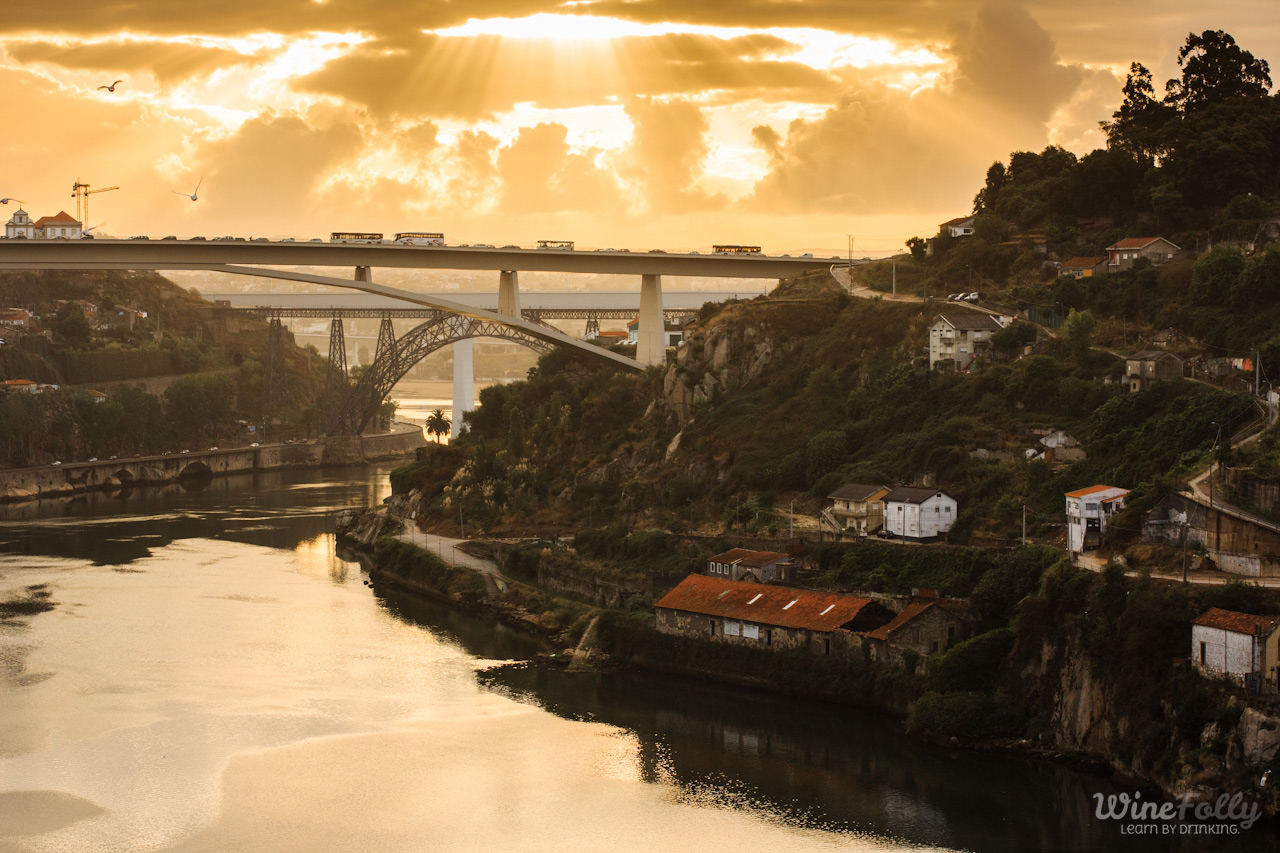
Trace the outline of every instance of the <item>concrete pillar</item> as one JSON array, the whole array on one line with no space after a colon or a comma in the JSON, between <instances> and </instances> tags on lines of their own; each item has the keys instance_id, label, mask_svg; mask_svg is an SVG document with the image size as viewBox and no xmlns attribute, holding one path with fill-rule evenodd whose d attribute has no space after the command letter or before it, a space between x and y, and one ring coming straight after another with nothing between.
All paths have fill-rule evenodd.
<instances>
[{"instance_id":1,"label":"concrete pillar","mask_svg":"<svg viewBox=\"0 0 1280 853\"><path fill-rule=\"evenodd\" d=\"M497 313L510 317L521 318L521 308L518 281L518 271L504 271L500 271L500 281L498 305Z\"/></svg>"},{"instance_id":2,"label":"concrete pillar","mask_svg":"<svg viewBox=\"0 0 1280 853\"><path fill-rule=\"evenodd\" d=\"M456 438L462 426L464 413L475 409L473 354L473 339L467 338L453 341L454 370L453 385L453 411L451 421L451 438Z\"/></svg>"},{"instance_id":3,"label":"concrete pillar","mask_svg":"<svg viewBox=\"0 0 1280 853\"><path fill-rule=\"evenodd\" d=\"M364 282L372 282L371 268L367 266L357 266L355 269L355 275L354 280Z\"/></svg>"},{"instance_id":4,"label":"concrete pillar","mask_svg":"<svg viewBox=\"0 0 1280 853\"><path fill-rule=\"evenodd\" d=\"M663 364L665 360L665 340L661 285L661 277L657 275L642 275L636 358L640 363L648 366Z\"/></svg>"}]
</instances>

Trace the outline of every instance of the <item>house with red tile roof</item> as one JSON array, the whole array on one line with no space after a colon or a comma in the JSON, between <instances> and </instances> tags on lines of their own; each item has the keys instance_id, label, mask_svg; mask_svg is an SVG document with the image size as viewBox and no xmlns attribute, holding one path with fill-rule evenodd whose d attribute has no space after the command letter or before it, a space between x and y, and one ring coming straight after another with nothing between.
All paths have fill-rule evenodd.
<instances>
[{"instance_id":1,"label":"house with red tile roof","mask_svg":"<svg viewBox=\"0 0 1280 853\"><path fill-rule=\"evenodd\" d=\"M944 651L950 646L966 638L968 625L967 613L959 602L935 599L909 602L890 622L864 634L870 642L870 653L873 660L901 665L905 650L913 650L923 657Z\"/></svg>"},{"instance_id":2,"label":"house with red tile roof","mask_svg":"<svg viewBox=\"0 0 1280 853\"><path fill-rule=\"evenodd\" d=\"M893 612L880 603L867 598L769 585L739 582L707 575L694 574L688 576L655 604L656 628L663 633L736 645L777 650L803 649L819 655L848 655L862 646L859 633L873 630L893 619Z\"/></svg>"},{"instance_id":3,"label":"house with red tile roof","mask_svg":"<svg viewBox=\"0 0 1280 853\"><path fill-rule=\"evenodd\" d=\"M707 573L736 581L755 582L768 582L784 578L786 570L790 568L790 558L786 553L763 551L758 551L736 548L708 558Z\"/></svg>"},{"instance_id":4,"label":"house with red tile roof","mask_svg":"<svg viewBox=\"0 0 1280 853\"><path fill-rule=\"evenodd\" d=\"M1277 661L1280 655L1280 616L1261 616L1216 608L1211 608L1192 622L1192 664L1205 675L1226 676L1259 692L1275 693L1277 688Z\"/></svg>"},{"instance_id":5,"label":"house with red tile roof","mask_svg":"<svg viewBox=\"0 0 1280 853\"><path fill-rule=\"evenodd\" d=\"M36 238L54 239L58 238L79 239L82 234L82 223L64 211L52 216L44 216L35 222Z\"/></svg>"},{"instance_id":6,"label":"house with red tile roof","mask_svg":"<svg viewBox=\"0 0 1280 853\"><path fill-rule=\"evenodd\" d=\"M1085 257L1074 257L1064 262L1059 269L1059 274L1063 276L1071 276L1075 278L1090 277L1103 274L1107 271L1107 258L1102 256L1087 256Z\"/></svg>"},{"instance_id":7,"label":"house with red tile roof","mask_svg":"<svg viewBox=\"0 0 1280 853\"><path fill-rule=\"evenodd\" d=\"M1104 485L1095 485L1066 493L1066 504L1068 539L1068 550L1072 560L1086 549L1096 549L1101 544L1101 538L1112 515L1124 507L1124 498L1129 493L1126 489Z\"/></svg>"},{"instance_id":8,"label":"house with red tile roof","mask_svg":"<svg viewBox=\"0 0 1280 853\"><path fill-rule=\"evenodd\" d=\"M1158 265L1169 262L1182 249L1163 237L1143 237L1141 238L1127 238L1107 248L1107 271L1113 272L1131 268L1139 258L1145 258Z\"/></svg>"}]
</instances>

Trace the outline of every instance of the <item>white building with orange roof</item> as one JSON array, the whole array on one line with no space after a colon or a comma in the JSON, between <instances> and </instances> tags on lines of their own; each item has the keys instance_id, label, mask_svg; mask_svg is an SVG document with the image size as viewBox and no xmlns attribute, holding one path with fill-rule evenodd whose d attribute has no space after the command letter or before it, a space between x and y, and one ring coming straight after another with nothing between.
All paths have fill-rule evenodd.
<instances>
[{"instance_id":1,"label":"white building with orange roof","mask_svg":"<svg viewBox=\"0 0 1280 853\"><path fill-rule=\"evenodd\" d=\"M1124 506L1124 498L1130 492L1126 489L1104 485L1096 485L1066 493L1068 549L1072 559L1087 549L1096 549L1100 544L1102 536L1111 517Z\"/></svg>"},{"instance_id":2,"label":"white building with orange roof","mask_svg":"<svg viewBox=\"0 0 1280 853\"><path fill-rule=\"evenodd\" d=\"M1107 248L1108 257L1107 262L1108 271L1114 272L1131 268L1139 258L1145 258L1158 265L1170 261L1182 249L1163 237L1144 237L1142 238L1126 238Z\"/></svg>"},{"instance_id":3,"label":"white building with orange roof","mask_svg":"<svg viewBox=\"0 0 1280 853\"><path fill-rule=\"evenodd\" d=\"M35 224L37 238L54 239L60 238L73 239L79 239L82 235L82 223L64 211L60 211L57 215L41 217Z\"/></svg>"},{"instance_id":4,"label":"white building with orange roof","mask_svg":"<svg viewBox=\"0 0 1280 853\"><path fill-rule=\"evenodd\" d=\"M34 221L24 209L18 209L5 225L5 237L9 239L79 239L83 234L82 223L64 211L52 216L46 216Z\"/></svg>"}]
</instances>

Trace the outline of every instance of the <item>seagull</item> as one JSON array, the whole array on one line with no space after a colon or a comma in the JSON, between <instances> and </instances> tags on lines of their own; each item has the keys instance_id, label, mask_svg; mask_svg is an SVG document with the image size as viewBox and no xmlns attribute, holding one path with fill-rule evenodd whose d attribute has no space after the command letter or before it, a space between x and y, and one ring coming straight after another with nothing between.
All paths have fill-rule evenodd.
<instances>
[{"instance_id":1,"label":"seagull","mask_svg":"<svg viewBox=\"0 0 1280 853\"><path fill-rule=\"evenodd\" d=\"M201 175L196 188L190 195L180 191L170 191L176 194L184 195L194 202L198 200L198 191L203 179Z\"/></svg>"},{"instance_id":2,"label":"seagull","mask_svg":"<svg viewBox=\"0 0 1280 853\"><path fill-rule=\"evenodd\" d=\"M123 80L116 80L109 86L105 85L97 87L100 90L105 90L110 92L114 92L116 86Z\"/></svg>"},{"instance_id":3,"label":"seagull","mask_svg":"<svg viewBox=\"0 0 1280 853\"><path fill-rule=\"evenodd\" d=\"M12 201L21 204L25 204L26 202L15 198L9 197L0 198L0 204L7 204Z\"/></svg>"}]
</instances>

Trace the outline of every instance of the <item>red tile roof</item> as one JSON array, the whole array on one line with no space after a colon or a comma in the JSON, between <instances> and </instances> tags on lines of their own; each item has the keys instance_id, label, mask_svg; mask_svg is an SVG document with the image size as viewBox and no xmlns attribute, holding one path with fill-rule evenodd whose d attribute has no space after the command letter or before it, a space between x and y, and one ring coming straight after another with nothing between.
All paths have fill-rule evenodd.
<instances>
[{"instance_id":1,"label":"red tile roof","mask_svg":"<svg viewBox=\"0 0 1280 853\"><path fill-rule=\"evenodd\" d=\"M927 602L914 602L909 604L888 623L872 631L865 633L868 637L880 640L887 640L891 634L937 603L933 601Z\"/></svg>"},{"instance_id":2,"label":"red tile roof","mask_svg":"<svg viewBox=\"0 0 1280 853\"><path fill-rule=\"evenodd\" d=\"M49 223L60 224L64 223L69 224L79 225L79 221L72 217L64 211L60 211L57 215L41 217L35 224L39 227Z\"/></svg>"},{"instance_id":3,"label":"red tile roof","mask_svg":"<svg viewBox=\"0 0 1280 853\"><path fill-rule=\"evenodd\" d=\"M1236 633L1251 635L1258 631L1266 635L1280 618L1275 616L1261 616L1226 610L1218 608L1211 608L1192 622L1193 624L1220 629Z\"/></svg>"},{"instance_id":4,"label":"red tile roof","mask_svg":"<svg viewBox=\"0 0 1280 853\"><path fill-rule=\"evenodd\" d=\"M1066 493L1065 497L1082 497L1115 488L1107 485L1096 485L1089 487ZM1124 490L1124 494L1128 494L1128 490Z\"/></svg>"},{"instance_id":5,"label":"red tile roof","mask_svg":"<svg viewBox=\"0 0 1280 853\"><path fill-rule=\"evenodd\" d=\"M663 608L783 627L829 632L850 622L866 607L873 604L870 600L851 596L729 580L695 574L689 576L655 604L655 608Z\"/></svg>"},{"instance_id":6,"label":"red tile roof","mask_svg":"<svg viewBox=\"0 0 1280 853\"><path fill-rule=\"evenodd\" d=\"M1152 237L1150 238L1127 238L1120 241L1112 246L1108 247L1108 251L1114 250L1137 249L1141 249L1160 239L1159 237Z\"/></svg>"},{"instance_id":7,"label":"red tile roof","mask_svg":"<svg viewBox=\"0 0 1280 853\"><path fill-rule=\"evenodd\" d=\"M1102 257L1076 257L1066 261L1062 265L1062 269L1069 269L1073 268L1086 269L1098 266L1106 259Z\"/></svg>"},{"instance_id":8,"label":"red tile roof","mask_svg":"<svg viewBox=\"0 0 1280 853\"><path fill-rule=\"evenodd\" d=\"M708 562L713 562L730 564L737 563L742 566L752 568L762 567L788 557L785 553L762 551L758 551L737 548L709 558Z\"/></svg>"},{"instance_id":9,"label":"red tile roof","mask_svg":"<svg viewBox=\"0 0 1280 853\"><path fill-rule=\"evenodd\" d=\"M956 226L967 221L973 220L975 217L974 213L969 215L958 217L941 224L939 228L944 228L952 226Z\"/></svg>"}]
</instances>

